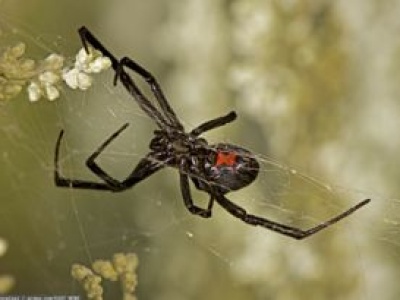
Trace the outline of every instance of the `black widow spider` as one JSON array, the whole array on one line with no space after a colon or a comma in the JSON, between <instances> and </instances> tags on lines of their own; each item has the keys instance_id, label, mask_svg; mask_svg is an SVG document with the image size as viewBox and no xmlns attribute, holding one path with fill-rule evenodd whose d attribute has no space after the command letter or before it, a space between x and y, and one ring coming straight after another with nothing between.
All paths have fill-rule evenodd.
<instances>
[{"instance_id":1,"label":"black widow spider","mask_svg":"<svg viewBox=\"0 0 400 300\"><path fill-rule=\"evenodd\" d=\"M59 169L59 153L63 130L59 134L55 150L55 166L54 177L56 186L65 187L118 192L126 190L155 173L166 166L177 168L180 178L180 186L185 206L192 214L207 218L211 217L214 200L231 214L246 223L255 226L259 225L276 232L297 239L302 239L310 236L326 228L351 214L368 203L370 199L363 200L354 206L327 221L306 230L282 224L248 213L242 208L230 201L225 196L228 192L241 189L255 180L259 171L259 165L254 155L249 151L241 147L226 143L221 143L209 145L204 138L199 137L202 133L225 125L236 119L236 113L232 111L228 114L203 123L189 132L185 131L183 126L170 106L156 79L150 73L128 57L124 57L120 61L109 52L86 27L80 27L79 33L85 49L89 53L89 45L98 50L111 60L112 67L116 72L114 84L119 80L133 97L145 113L155 122L158 127L154 132L154 136L149 145L150 150L126 179L119 181L108 174L94 161L103 151L128 126L128 122L114 133L93 152L86 161L86 166L104 182L95 182L77 179L69 179L60 175ZM124 71L125 66L143 78L149 85L156 101L156 105L149 101L139 89L132 78ZM191 195L189 184L189 177L194 184L196 188L205 192L210 196L207 208L202 208L194 204Z\"/></svg>"}]
</instances>

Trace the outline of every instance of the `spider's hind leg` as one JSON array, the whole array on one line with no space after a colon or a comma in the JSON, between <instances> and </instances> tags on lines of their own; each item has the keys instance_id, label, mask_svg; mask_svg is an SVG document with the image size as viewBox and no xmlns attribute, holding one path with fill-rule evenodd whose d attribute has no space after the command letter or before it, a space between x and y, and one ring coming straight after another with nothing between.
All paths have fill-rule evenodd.
<instances>
[{"instance_id":1,"label":"spider's hind leg","mask_svg":"<svg viewBox=\"0 0 400 300\"><path fill-rule=\"evenodd\" d=\"M249 214L244 209L230 201L223 195L218 195L215 200L226 210L231 214L246 223L255 226L261 226L268 229L276 232L280 234L288 236L292 238L300 240L308 237L338 222L356 211L362 207L370 202L370 199L364 200L355 205L338 215L326 221L306 230L272 221L265 218L259 217L255 215Z\"/></svg>"},{"instance_id":2,"label":"spider's hind leg","mask_svg":"<svg viewBox=\"0 0 400 300\"><path fill-rule=\"evenodd\" d=\"M209 202L207 207L206 209L196 206L193 201L190 191L189 181L188 179L188 175L181 173L180 174L180 182L181 190L185 206L192 214L200 216L204 218L210 218L212 214L212 210L214 202L214 197L210 196Z\"/></svg>"}]
</instances>

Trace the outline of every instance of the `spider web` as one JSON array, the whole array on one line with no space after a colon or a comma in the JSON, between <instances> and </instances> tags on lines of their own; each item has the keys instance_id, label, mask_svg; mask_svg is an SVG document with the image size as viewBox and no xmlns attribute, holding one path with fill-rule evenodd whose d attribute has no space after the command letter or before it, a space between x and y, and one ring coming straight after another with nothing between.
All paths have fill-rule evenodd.
<instances>
[{"instance_id":1,"label":"spider web","mask_svg":"<svg viewBox=\"0 0 400 300\"><path fill-rule=\"evenodd\" d=\"M387 289L384 299L389 299L398 292L395 283L399 259L398 217L399 201L396 186L395 148L386 150L391 163L380 162L385 157L373 155L395 134L382 135L372 121L377 110L388 119L395 120L396 104L392 101L358 103L346 132L353 138L324 146L304 169L313 169L305 172L290 164L290 157L274 158L268 140L246 112L239 111L246 104L238 104L235 108L241 118L232 124L207 135L210 143L229 142L254 150L261 165L260 175L256 182L247 188L228 195L231 200L253 213L286 224L307 228L324 221L363 199L372 198L371 204L333 227L306 241L295 241L264 229L246 225L216 206L212 218L206 220L192 216L183 206L176 170L163 170L132 189L117 194L56 188L53 183L53 159L55 142L60 129L66 130L61 152L62 171L67 177L93 180L98 180L85 166L85 160L103 140L127 121L130 125L98 160L100 165L117 178L124 178L146 152L154 126L123 89L112 85L112 71L96 77L95 87L86 92L63 91L62 98L54 102L29 103L25 94L1 106L0 114L1 130L1 199L0 237L7 241L8 251L0 260L0 274L11 274L17 280L12 294L84 294L82 287L69 274L73 263L89 264L97 259L108 258L119 252L136 252L140 260L138 298L179 299L208 298L265 299L267 295L275 299L337 299L334 295L341 295L343 299L376 299L374 291ZM75 20L64 20L68 26L50 30L48 25L41 27L31 14L15 8L10 1L1 1L1 37L5 44L23 40L38 58L47 55L49 50L71 57L79 46L79 40L74 28L90 22L87 17L92 7L82 8ZM161 68L151 59L158 56L146 53L149 44L147 32L135 28L135 34L122 33L117 37L112 36L124 27L117 20L108 34L95 34L113 53L145 58L138 60L150 70L159 69L158 77L179 117L188 129L200 123L197 109L206 113L200 117L208 119L225 113L231 106L210 105L204 93L205 104L189 102L197 98L189 87L185 94L192 99L182 99L171 84L171 70ZM63 13L48 2L42 6L52 12L42 12L41 23L54 24ZM154 7L135 3L135 24L139 29ZM117 286L105 282L105 299L115 299L121 297ZM198 205L206 204L207 196L191 188ZM362 141L374 133L375 140ZM324 172L312 166L325 165ZM396 124L389 123L384 128L396 128ZM392 177L382 174L386 170ZM368 148L361 153L358 148Z\"/></svg>"}]
</instances>

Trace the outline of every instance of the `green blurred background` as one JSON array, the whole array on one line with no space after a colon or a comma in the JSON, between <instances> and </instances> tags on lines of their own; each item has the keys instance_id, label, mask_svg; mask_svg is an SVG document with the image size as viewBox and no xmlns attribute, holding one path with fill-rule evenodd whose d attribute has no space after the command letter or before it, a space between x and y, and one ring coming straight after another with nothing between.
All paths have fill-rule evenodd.
<instances>
[{"instance_id":1,"label":"green blurred background","mask_svg":"<svg viewBox=\"0 0 400 300\"><path fill-rule=\"evenodd\" d=\"M64 90L61 98L53 102L45 100L31 104L24 93L0 106L0 237L8 243L7 253L0 258L0 274L9 274L16 280L11 294L84 294L82 287L70 275L71 264L78 263L88 265L96 259L109 258L116 252L136 252L139 257L139 285L136 295L141 299L400 299L399 183L400 73L400 3L394 0L340 1L275 0L99 1L1 0L0 5L1 50L20 41L26 43L28 56L39 60L53 52L72 59L81 45L76 29L85 24L116 56L131 56L156 75L176 112L188 129L234 109L240 117L236 122L207 135L207 139L238 144L255 151L264 167L258 181L252 186L229 196L252 212L289 224L311 226L365 198L372 198L372 204L333 227L305 241L294 241L266 230L245 225L217 207L209 221L194 217L185 210L179 191L177 171L165 170L131 190L116 194L56 188L53 183L53 152L59 129L64 128L66 133L61 155L63 172L70 177L96 179L85 167L84 160L106 137L127 121L131 125L99 160L103 167L119 178L126 176L145 152L155 126L123 89L112 85L113 71L97 76L93 87L87 92ZM118 286L106 283L104 299L121 298ZM193 192L200 203L206 198L201 193ZM292 175L289 168L294 168L300 172Z\"/></svg>"}]
</instances>

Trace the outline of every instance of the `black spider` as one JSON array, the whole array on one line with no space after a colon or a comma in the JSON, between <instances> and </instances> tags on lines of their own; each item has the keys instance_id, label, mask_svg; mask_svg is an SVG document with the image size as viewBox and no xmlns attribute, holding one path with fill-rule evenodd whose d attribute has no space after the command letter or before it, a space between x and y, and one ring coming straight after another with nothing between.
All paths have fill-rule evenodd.
<instances>
[{"instance_id":1,"label":"black spider","mask_svg":"<svg viewBox=\"0 0 400 300\"><path fill-rule=\"evenodd\" d=\"M63 132L61 131L56 144L55 153L55 184L60 187L66 187L119 192L130 188L166 166L173 167L178 170L180 178L180 186L185 206L193 214L206 218L211 217L214 200L230 213L244 222L254 226L258 225L296 239L302 239L308 237L346 217L368 203L370 199L364 200L340 214L325 222L306 230L282 224L248 213L242 208L230 201L225 196L228 192L241 189L255 180L259 171L259 165L254 155L249 151L241 147L226 143L221 143L209 145L205 139L199 136L203 133L222 126L235 120L237 115L233 111L226 115L203 123L189 132L185 131L183 126L170 106L157 81L150 73L128 57L118 60L101 44L87 28L81 27L79 33L87 52L89 44L111 60L112 66L116 73L115 78L115 84L120 81L146 114L153 119L158 127L154 132L154 136L149 145L150 151L138 164L131 174L124 181L119 181L109 175L94 161L103 151L129 124L125 124L98 147L96 151L90 155L86 162L87 167L103 181L95 182L77 179L68 179L59 174L59 153ZM143 78L149 85L156 101L156 105L148 100L139 89L131 77L124 71L125 66ZM189 184L189 177L194 184L196 188L205 192L210 196L207 208L202 208L195 205L192 199Z\"/></svg>"}]
</instances>

